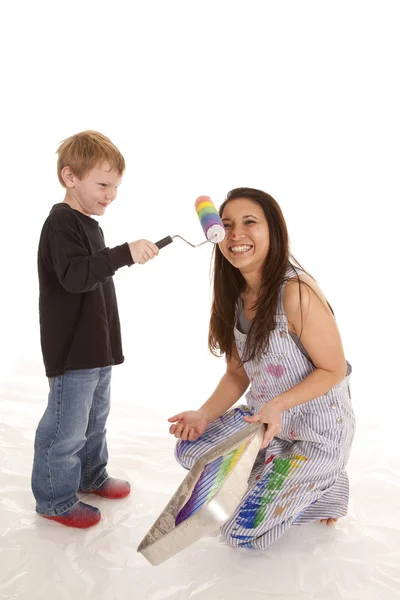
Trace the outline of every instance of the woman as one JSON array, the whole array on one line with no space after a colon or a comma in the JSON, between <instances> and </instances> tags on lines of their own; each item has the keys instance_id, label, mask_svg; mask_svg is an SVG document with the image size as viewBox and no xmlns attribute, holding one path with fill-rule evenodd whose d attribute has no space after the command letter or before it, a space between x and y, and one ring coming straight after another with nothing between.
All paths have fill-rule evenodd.
<instances>
[{"instance_id":1,"label":"woman","mask_svg":"<svg viewBox=\"0 0 400 600\"><path fill-rule=\"evenodd\" d=\"M350 365L346 362L339 333L332 310L316 283L289 254L289 242L285 221L277 202L263 191L250 188L239 188L230 191L219 212L227 232L225 238L216 248L214 271L214 295L210 322L209 345L212 352L226 354L227 369L213 394L199 410L186 411L171 417L170 433L180 439L175 452L180 463L189 470L202 454L247 423L263 423L267 426L260 452L254 465L247 492L238 508L220 530L231 546L264 549L277 539L291 526L320 520L330 526L347 513L349 486L345 469L354 433L354 420L349 389ZM231 409L250 386L245 407Z\"/></svg>"}]
</instances>

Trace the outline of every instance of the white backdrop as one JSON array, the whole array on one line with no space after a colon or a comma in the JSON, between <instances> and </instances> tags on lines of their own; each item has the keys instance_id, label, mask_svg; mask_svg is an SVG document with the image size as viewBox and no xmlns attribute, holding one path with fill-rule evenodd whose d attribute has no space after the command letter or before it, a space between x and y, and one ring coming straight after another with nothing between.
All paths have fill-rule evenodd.
<instances>
[{"instance_id":1,"label":"white backdrop","mask_svg":"<svg viewBox=\"0 0 400 600\"><path fill-rule=\"evenodd\" d=\"M398 41L395 2L119 2L99 2L69 2L67 11L55 3L34 2L11 5L5 10L8 25L2 42L3 65L2 122L2 326L1 367L5 377L43 375L38 334L36 252L41 225L51 206L64 198L56 177L56 150L61 139L89 127L109 135L126 157L127 170L117 201L101 220L109 246L146 236L153 241L178 232L195 243L204 240L192 203L199 194L208 194L218 206L229 189L242 185L262 188L278 199L287 220L294 254L318 280L335 310L349 360L354 363L355 402L359 410L393 409L396 332L400 332L392 311L396 278L396 201L398 197L399 138ZM117 398L135 407L151 403L161 414L204 401L224 368L222 361L209 357L206 347L210 293L209 274L211 246L192 250L178 240L150 265L121 270L115 278L121 313L126 364L115 370L115 378L124 383Z\"/></svg>"},{"instance_id":2,"label":"white backdrop","mask_svg":"<svg viewBox=\"0 0 400 600\"><path fill-rule=\"evenodd\" d=\"M110 137L126 157L127 171L117 199L100 222L110 246L144 237L154 241L177 232L196 244L205 240L193 206L197 195L209 194L218 206L232 187L259 187L276 197L287 220L294 255L317 279L335 311L348 359L353 364L353 398L357 415L371 423L378 437L396 425L399 402L397 379L398 367L397 271L400 119L399 67L400 45L396 1L217 1L72 1L65 3L36 1L9 3L1 9L1 167L2 343L0 347L1 388L6 399L43 395L43 409L47 390L39 343L36 256L40 228L52 205L64 198L56 176L56 149L63 138L85 129L95 129ZM115 276L126 362L114 370L112 427L119 414L140 419L162 431L164 419L179 410L199 406L213 390L224 369L224 361L209 355L207 345L210 293L211 245L192 250L178 239L150 264L121 269ZM15 402L15 423L24 422ZM40 416L42 407L35 407L35 418Z\"/></svg>"}]
</instances>

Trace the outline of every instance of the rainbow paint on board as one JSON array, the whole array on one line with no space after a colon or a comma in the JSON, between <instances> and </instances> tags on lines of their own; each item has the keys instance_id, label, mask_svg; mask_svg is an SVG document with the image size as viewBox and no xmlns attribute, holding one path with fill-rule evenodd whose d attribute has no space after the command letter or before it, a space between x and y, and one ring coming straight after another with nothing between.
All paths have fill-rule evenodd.
<instances>
[{"instance_id":1,"label":"rainbow paint on board","mask_svg":"<svg viewBox=\"0 0 400 600\"><path fill-rule=\"evenodd\" d=\"M176 516L175 523L176 526L197 512L204 506L211 501L241 457L249 444L249 439L238 448L232 451L227 456L222 456L206 465L188 501Z\"/></svg>"}]
</instances>

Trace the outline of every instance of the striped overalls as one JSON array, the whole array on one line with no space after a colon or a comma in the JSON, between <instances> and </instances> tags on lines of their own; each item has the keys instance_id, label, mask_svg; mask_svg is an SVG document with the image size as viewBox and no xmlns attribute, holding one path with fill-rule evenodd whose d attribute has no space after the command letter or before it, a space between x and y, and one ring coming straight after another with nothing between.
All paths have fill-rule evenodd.
<instances>
[{"instance_id":1,"label":"striped overalls","mask_svg":"<svg viewBox=\"0 0 400 600\"><path fill-rule=\"evenodd\" d=\"M325 518L343 517L347 512L349 485L345 469L353 439L355 422L350 397L349 382L351 367L347 362L347 373L344 379L324 395L282 413L282 430L271 442L267 448L260 451L256 460L250 477L248 490L235 512L220 530L230 546L264 549L276 540L292 525L298 525ZM243 406L234 408L209 425L204 434L194 442L179 440L176 447L176 456L181 465L189 470L200 456L242 427L247 426L242 416L250 411L252 415L259 411L263 404L296 385L316 369L292 338L288 329L288 323L283 307L283 283L279 296L275 328L271 333L269 346L259 361L250 361L243 364L251 384L246 399L248 408ZM240 357L243 353L246 336L235 327L235 340Z\"/></svg>"}]
</instances>

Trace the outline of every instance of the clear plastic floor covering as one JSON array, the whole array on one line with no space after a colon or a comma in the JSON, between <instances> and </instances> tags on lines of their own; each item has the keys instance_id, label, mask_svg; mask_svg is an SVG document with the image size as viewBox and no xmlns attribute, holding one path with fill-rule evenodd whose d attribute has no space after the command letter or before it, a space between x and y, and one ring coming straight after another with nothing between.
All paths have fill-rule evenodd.
<instances>
[{"instance_id":1,"label":"clear plastic floor covering","mask_svg":"<svg viewBox=\"0 0 400 600\"><path fill-rule=\"evenodd\" d=\"M181 600L260 599L281 600L394 600L400 597L400 464L396 432L378 431L374 423L359 418L357 436L348 470L351 482L351 501L348 515L332 529L318 523L291 529L266 552L232 549L223 543L218 532L201 540L158 567L152 566L135 550L186 474L173 458L174 439L168 435L167 424L149 413L134 414L127 406L114 404L108 431L111 475L128 479L134 488L131 496L121 501L112 501L91 496L89 501L102 510L102 522L88 530L73 530L41 518L35 512L30 486L34 431L44 408L43 396L23 386L14 385L0 390L2 410L1 427L0 598L9 600L18 598L108 600Z\"/></svg>"}]
</instances>

